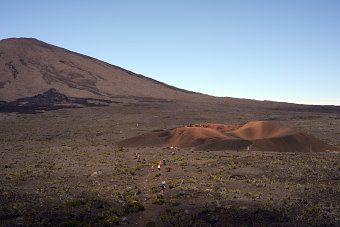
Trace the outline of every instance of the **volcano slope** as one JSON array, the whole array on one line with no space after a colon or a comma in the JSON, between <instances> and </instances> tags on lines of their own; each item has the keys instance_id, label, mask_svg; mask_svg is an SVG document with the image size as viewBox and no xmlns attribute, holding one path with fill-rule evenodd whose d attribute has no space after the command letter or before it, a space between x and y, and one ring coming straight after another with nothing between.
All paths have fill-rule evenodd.
<instances>
[{"instance_id":1,"label":"volcano slope","mask_svg":"<svg viewBox=\"0 0 340 227\"><path fill-rule=\"evenodd\" d=\"M197 93L177 88L133 72L88 56L74 52L31 38L11 38L9 39L0 40L0 101L14 101L21 98L31 97L45 92L51 89L55 89L59 92L69 97L84 98L91 98L111 100L129 100L129 102L134 102L146 97L151 100L182 99L205 98Z\"/></svg>"},{"instance_id":2,"label":"volcano slope","mask_svg":"<svg viewBox=\"0 0 340 227\"><path fill-rule=\"evenodd\" d=\"M181 148L188 148L193 147L199 150L234 150L249 149L250 145L254 150L285 152L322 152L328 150L336 150L337 148L326 143L300 130L266 121L249 122L243 125L204 124L197 124L192 127L184 127L167 130L149 132L132 138L121 141L119 144L123 146L132 147L144 146L153 147L168 147L172 145Z\"/></svg>"},{"instance_id":3,"label":"volcano slope","mask_svg":"<svg viewBox=\"0 0 340 227\"><path fill-rule=\"evenodd\" d=\"M340 107L334 106L312 106L266 101L259 101L226 97L214 97L178 88L114 65L104 62L100 60L31 38L8 38L0 41L0 112L22 112L30 113L65 108L69 108L74 105L74 100L78 101L77 107L88 106L98 102L102 105L109 103L123 103L129 105L158 105L167 106L175 105L174 109L180 105L191 106L200 109L208 105L216 111L226 111L233 112L237 109L241 111L264 111L266 115L273 112L302 112L336 114L340 114ZM70 105L60 105L54 102L32 102L32 98L43 96L51 90L55 91L68 98L63 101L71 101ZM22 103L28 99L28 103ZM245 112L241 115L249 115Z\"/></svg>"},{"instance_id":4,"label":"volcano slope","mask_svg":"<svg viewBox=\"0 0 340 227\"><path fill-rule=\"evenodd\" d=\"M240 138L242 123L253 121L273 121L300 129L335 146L340 146L340 107L330 106L311 106L261 101L211 97L181 90L98 60L32 39L11 39L0 41L0 104L7 106L13 102L26 109L29 104L38 109L35 114L23 114L19 111L0 111L0 226L111 226L118 223L127 226L258 226L340 226L340 152L281 152L237 150L238 147L254 147L255 141L252 134L243 132L248 138ZM179 128L189 122L194 124L202 122L215 122L223 125L210 125L211 130L202 133L198 127L189 130L200 132L202 140L198 140L189 147L170 152L162 147L163 140L156 137L154 143L158 143L157 147L120 147L117 142L145 133L160 129ZM166 160L166 165L156 172L151 172L151 166L157 164L161 160ZM220 150L195 150L201 146L220 146ZM167 182L164 194L159 190L163 180ZM76 104L77 108L60 108ZM226 145L237 147L229 150ZM164 132L164 137L172 138ZM219 141L221 133L224 139Z\"/></svg>"}]
</instances>

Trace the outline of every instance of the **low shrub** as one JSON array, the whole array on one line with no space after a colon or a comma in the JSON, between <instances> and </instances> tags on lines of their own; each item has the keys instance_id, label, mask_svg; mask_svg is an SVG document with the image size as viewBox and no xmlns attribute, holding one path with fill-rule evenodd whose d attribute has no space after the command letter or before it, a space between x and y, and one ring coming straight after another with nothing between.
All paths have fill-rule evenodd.
<instances>
[{"instance_id":1,"label":"low shrub","mask_svg":"<svg viewBox=\"0 0 340 227\"><path fill-rule=\"evenodd\" d=\"M153 185L152 189L151 189L153 194L154 194L159 192L159 188L154 186Z\"/></svg>"},{"instance_id":2,"label":"low shrub","mask_svg":"<svg viewBox=\"0 0 340 227\"><path fill-rule=\"evenodd\" d=\"M150 221L146 223L145 227L156 227L156 223L154 222Z\"/></svg>"},{"instance_id":3,"label":"low shrub","mask_svg":"<svg viewBox=\"0 0 340 227\"><path fill-rule=\"evenodd\" d=\"M157 199L159 198L155 199L152 201L152 204L162 205L167 202L166 201L165 199Z\"/></svg>"},{"instance_id":4,"label":"low shrub","mask_svg":"<svg viewBox=\"0 0 340 227\"><path fill-rule=\"evenodd\" d=\"M136 201L132 201L127 203L124 205L124 212L128 214L136 212L145 210L145 209L144 205L140 202Z\"/></svg>"},{"instance_id":5,"label":"low shrub","mask_svg":"<svg viewBox=\"0 0 340 227\"><path fill-rule=\"evenodd\" d=\"M111 215L113 216L110 216L101 221L101 224L105 226L118 225L122 222L122 219L116 215Z\"/></svg>"},{"instance_id":6,"label":"low shrub","mask_svg":"<svg viewBox=\"0 0 340 227\"><path fill-rule=\"evenodd\" d=\"M178 206L180 204L177 199L170 199L169 201L169 205L172 206Z\"/></svg>"},{"instance_id":7,"label":"low shrub","mask_svg":"<svg viewBox=\"0 0 340 227\"><path fill-rule=\"evenodd\" d=\"M152 178L155 179L161 176L163 174L159 173L155 173L157 174Z\"/></svg>"},{"instance_id":8,"label":"low shrub","mask_svg":"<svg viewBox=\"0 0 340 227\"><path fill-rule=\"evenodd\" d=\"M78 221L66 221L68 222L63 222L58 225L61 227L85 227L89 226L89 224L84 222Z\"/></svg>"}]
</instances>

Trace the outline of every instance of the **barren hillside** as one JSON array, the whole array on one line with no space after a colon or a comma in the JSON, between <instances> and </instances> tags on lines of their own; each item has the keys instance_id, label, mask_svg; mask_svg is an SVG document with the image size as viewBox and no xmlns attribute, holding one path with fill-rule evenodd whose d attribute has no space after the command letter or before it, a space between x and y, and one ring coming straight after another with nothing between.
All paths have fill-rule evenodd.
<instances>
[{"instance_id":1,"label":"barren hillside","mask_svg":"<svg viewBox=\"0 0 340 227\"><path fill-rule=\"evenodd\" d=\"M152 79L90 57L80 54L30 38L15 38L0 40L0 100L9 101L13 101L19 98L28 97L43 93L52 88L56 89L60 92L68 96L76 97L107 98L105 99L119 98L148 97L162 99L185 99L203 95L173 87Z\"/></svg>"},{"instance_id":2,"label":"barren hillside","mask_svg":"<svg viewBox=\"0 0 340 227\"><path fill-rule=\"evenodd\" d=\"M32 38L12 38L8 39L0 40L0 101L5 102L15 101L22 98L33 97L53 89L68 97L81 98L103 99L128 103L145 103L156 102L160 103L183 102L195 103L199 107L203 102L213 104L216 109L223 109L227 107L247 108L252 110L265 109L283 111L323 112L330 113L340 113L340 107L328 106L315 106L266 101L260 101L227 97L215 97L181 89L174 87L153 79L130 71L114 65L109 64L94 58L67 50Z\"/></svg>"}]
</instances>

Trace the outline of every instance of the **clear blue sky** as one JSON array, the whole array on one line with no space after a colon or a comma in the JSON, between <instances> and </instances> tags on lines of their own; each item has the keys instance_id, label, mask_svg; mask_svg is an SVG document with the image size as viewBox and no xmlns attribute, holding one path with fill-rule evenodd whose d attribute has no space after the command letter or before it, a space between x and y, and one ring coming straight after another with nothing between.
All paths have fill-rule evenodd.
<instances>
[{"instance_id":1,"label":"clear blue sky","mask_svg":"<svg viewBox=\"0 0 340 227\"><path fill-rule=\"evenodd\" d=\"M82 53L180 88L217 96L221 96L300 103L327 104L340 105L340 1L334 0L200 0L173 0L169 1L155 0L110 0L105 1L65 0L52 1L42 0L0 0L0 39L15 37L31 37L77 52Z\"/></svg>"}]
</instances>

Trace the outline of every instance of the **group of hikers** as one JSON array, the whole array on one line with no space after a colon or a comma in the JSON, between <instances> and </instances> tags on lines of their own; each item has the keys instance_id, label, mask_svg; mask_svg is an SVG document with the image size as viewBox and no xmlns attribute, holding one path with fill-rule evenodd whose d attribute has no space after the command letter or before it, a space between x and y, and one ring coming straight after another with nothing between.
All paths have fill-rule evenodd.
<instances>
[{"instance_id":1,"label":"group of hikers","mask_svg":"<svg viewBox=\"0 0 340 227\"><path fill-rule=\"evenodd\" d=\"M162 160L160 160L157 167L159 171L160 171L162 163ZM154 167L152 164L152 172L153 172L155 168ZM163 165L165 165L165 159L163 159Z\"/></svg>"},{"instance_id":2,"label":"group of hikers","mask_svg":"<svg viewBox=\"0 0 340 227\"><path fill-rule=\"evenodd\" d=\"M162 164L165 165L165 159L163 159L163 164L161 159L159 162L157 167L158 169L159 172L161 170L161 166ZM165 185L165 180L163 180L162 183L161 189L162 193L164 193ZM154 168L155 169L153 165L152 166L152 172L154 172Z\"/></svg>"},{"instance_id":3,"label":"group of hikers","mask_svg":"<svg viewBox=\"0 0 340 227\"><path fill-rule=\"evenodd\" d=\"M162 163L162 161L163 160L160 160L157 167L159 172L161 169L162 164L165 165L166 162L164 158ZM162 193L164 193L165 185L165 180L162 181L161 189ZM141 160L140 154L139 153L135 153L137 160L137 162L140 162ZM154 165L153 164L151 168L152 170L153 173L155 169Z\"/></svg>"}]
</instances>

